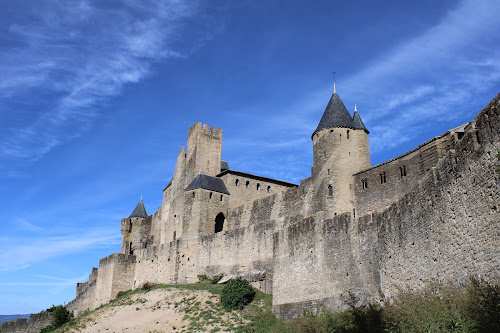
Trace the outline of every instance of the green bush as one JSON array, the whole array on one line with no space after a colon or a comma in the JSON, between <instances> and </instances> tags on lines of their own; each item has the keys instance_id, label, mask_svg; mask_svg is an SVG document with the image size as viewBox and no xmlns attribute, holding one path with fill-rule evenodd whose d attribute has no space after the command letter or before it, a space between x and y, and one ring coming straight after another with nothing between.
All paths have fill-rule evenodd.
<instances>
[{"instance_id":1,"label":"green bush","mask_svg":"<svg viewBox=\"0 0 500 333\"><path fill-rule=\"evenodd\" d=\"M231 280L223 287L221 297L221 302L224 308L229 311L232 310L240 310L246 305L250 303L253 299L255 295L255 291L249 283L249 282L245 280L240 278L235 279Z\"/></svg>"},{"instance_id":2,"label":"green bush","mask_svg":"<svg viewBox=\"0 0 500 333\"><path fill-rule=\"evenodd\" d=\"M197 277L199 282L205 282L209 280L210 279L206 276L208 275L202 274L198 274Z\"/></svg>"},{"instance_id":3,"label":"green bush","mask_svg":"<svg viewBox=\"0 0 500 333\"><path fill-rule=\"evenodd\" d=\"M141 289L145 291L148 291L155 287L158 284L150 282L146 282L142 285Z\"/></svg>"},{"instance_id":4,"label":"green bush","mask_svg":"<svg viewBox=\"0 0 500 333\"><path fill-rule=\"evenodd\" d=\"M45 311L51 312L53 317L51 325L41 330L40 333L47 333L52 331L60 327L71 320L73 318L73 314L66 309L63 305L59 305L57 306L53 306Z\"/></svg>"},{"instance_id":5,"label":"green bush","mask_svg":"<svg viewBox=\"0 0 500 333\"><path fill-rule=\"evenodd\" d=\"M220 274L213 276L213 278L211 280L212 284L217 284L224 276L224 274Z\"/></svg>"}]
</instances>

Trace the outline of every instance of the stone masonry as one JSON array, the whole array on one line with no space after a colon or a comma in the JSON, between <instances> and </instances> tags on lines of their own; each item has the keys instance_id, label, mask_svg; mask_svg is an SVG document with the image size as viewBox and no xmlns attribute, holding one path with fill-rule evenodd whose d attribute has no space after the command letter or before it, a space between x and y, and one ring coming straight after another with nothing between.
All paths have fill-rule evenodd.
<instances>
[{"instance_id":1,"label":"stone masonry","mask_svg":"<svg viewBox=\"0 0 500 333\"><path fill-rule=\"evenodd\" d=\"M499 131L500 93L468 124L451 130L398 157L375 166L370 165L369 134L356 109L351 117L335 90L312 137L314 158L310 177L301 181L299 185L229 169L229 164L221 160L222 130L197 123L189 128L187 149L180 148L173 178L163 191L163 203L154 214L148 215L141 200L131 215L121 221L122 243L121 252L101 259L87 281L77 285L76 298L66 306L77 316L87 309L93 309L115 298L118 292L140 287L147 282L172 284L196 282L198 275L232 274L242 276L264 291L273 293L273 310L280 318L291 319L301 316L306 308L317 314L323 309L335 311L346 307L346 297L352 293L362 303L387 300L396 296L398 288L421 289L429 281L461 283L473 275L488 280L500 279L499 205L500 151Z\"/></svg>"}]
</instances>

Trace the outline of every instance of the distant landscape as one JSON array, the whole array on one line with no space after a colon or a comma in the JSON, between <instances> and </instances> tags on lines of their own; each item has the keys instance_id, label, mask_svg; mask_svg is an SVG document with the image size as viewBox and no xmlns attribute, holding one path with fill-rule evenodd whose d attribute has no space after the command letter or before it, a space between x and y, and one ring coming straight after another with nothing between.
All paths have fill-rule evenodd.
<instances>
[{"instance_id":1,"label":"distant landscape","mask_svg":"<svg viewBox=\"0 0 500 333\"><path fill-rule=\"evenodd\" d=\"M16 320L18 318L29 318L29 314L15 314L11 315L0 315L0 327L4 321L5 322Z\"/></svg>"}]
</instances>

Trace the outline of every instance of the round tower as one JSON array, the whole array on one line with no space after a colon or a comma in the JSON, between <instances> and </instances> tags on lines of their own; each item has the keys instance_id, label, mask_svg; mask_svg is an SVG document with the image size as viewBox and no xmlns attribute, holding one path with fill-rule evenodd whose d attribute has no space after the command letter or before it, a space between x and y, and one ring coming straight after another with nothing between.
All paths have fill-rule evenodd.
<instances>
[{"instance_id":1,"label":"round tower","mask_svg":"<svg viewBox=\"0 0 500 333\"><path fill-rule=\"evenodd\" d=\"M356 107L352 118L336 91L334 83L334 91L319 123L317 128L312 135L314 163L311 170L314 183L316 196L314 202L316 209L330 212L334 215L353 211L353 195L354 189L353 174L370 167L370 157L368 136L369 132L363 124Z\"/></svg>"}]
</instances>

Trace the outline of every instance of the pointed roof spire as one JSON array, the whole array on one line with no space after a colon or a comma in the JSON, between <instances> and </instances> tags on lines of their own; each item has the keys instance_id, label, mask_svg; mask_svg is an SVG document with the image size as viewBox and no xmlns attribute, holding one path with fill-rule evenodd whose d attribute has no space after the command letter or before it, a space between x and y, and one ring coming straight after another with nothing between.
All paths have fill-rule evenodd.
<instances>
[{"instance_id":1,"label":"pointed roof spire","mask_svg":"<svg viewBox=\"0 0 500 333\"><path fill-rule=\"evenodd\" d=\"M354 129L353 119L340 98L336 92L335 81L334 82L334 91L326 108L316 130L314 131L313 136L319 131L326 128L343 127L352 128Z\"/></svg>"},{"instance_id":2,"label":"pointed roof spire","mask_svg":"<svg viewBox=\"0 0 500 333\"><path fill-rule=\"evenodd\" d=\"M142 198L142 194L141 197L140 201L135 208L129 218L134 217L142 217L144 218L148 216L146 212L145 206L144 206Z\"/></svg>"},{"instance_id":3,"label":"pointed roof spire","mask_svg":"<svg viewBox=\"0 0 500 333\"><path fill-rule=\"evenodd\" d=\"M367 129L362 121L357 109L356 104L355 106L355 110L353 116L353 121L354 129L361 129L365 131L368 135L370 133Z\"/></svg>"},{"instance_id":4,"label":"pointed roof spire","mask_svg":"<svg viewBox=\"0 0 500 333\"><path fill-rule=\"evenodd\" d=\"M334 78L334 84L333 93L336 94L336 90L335 77L336 72L333 72Z\"/></svg>"}]
</instances>

